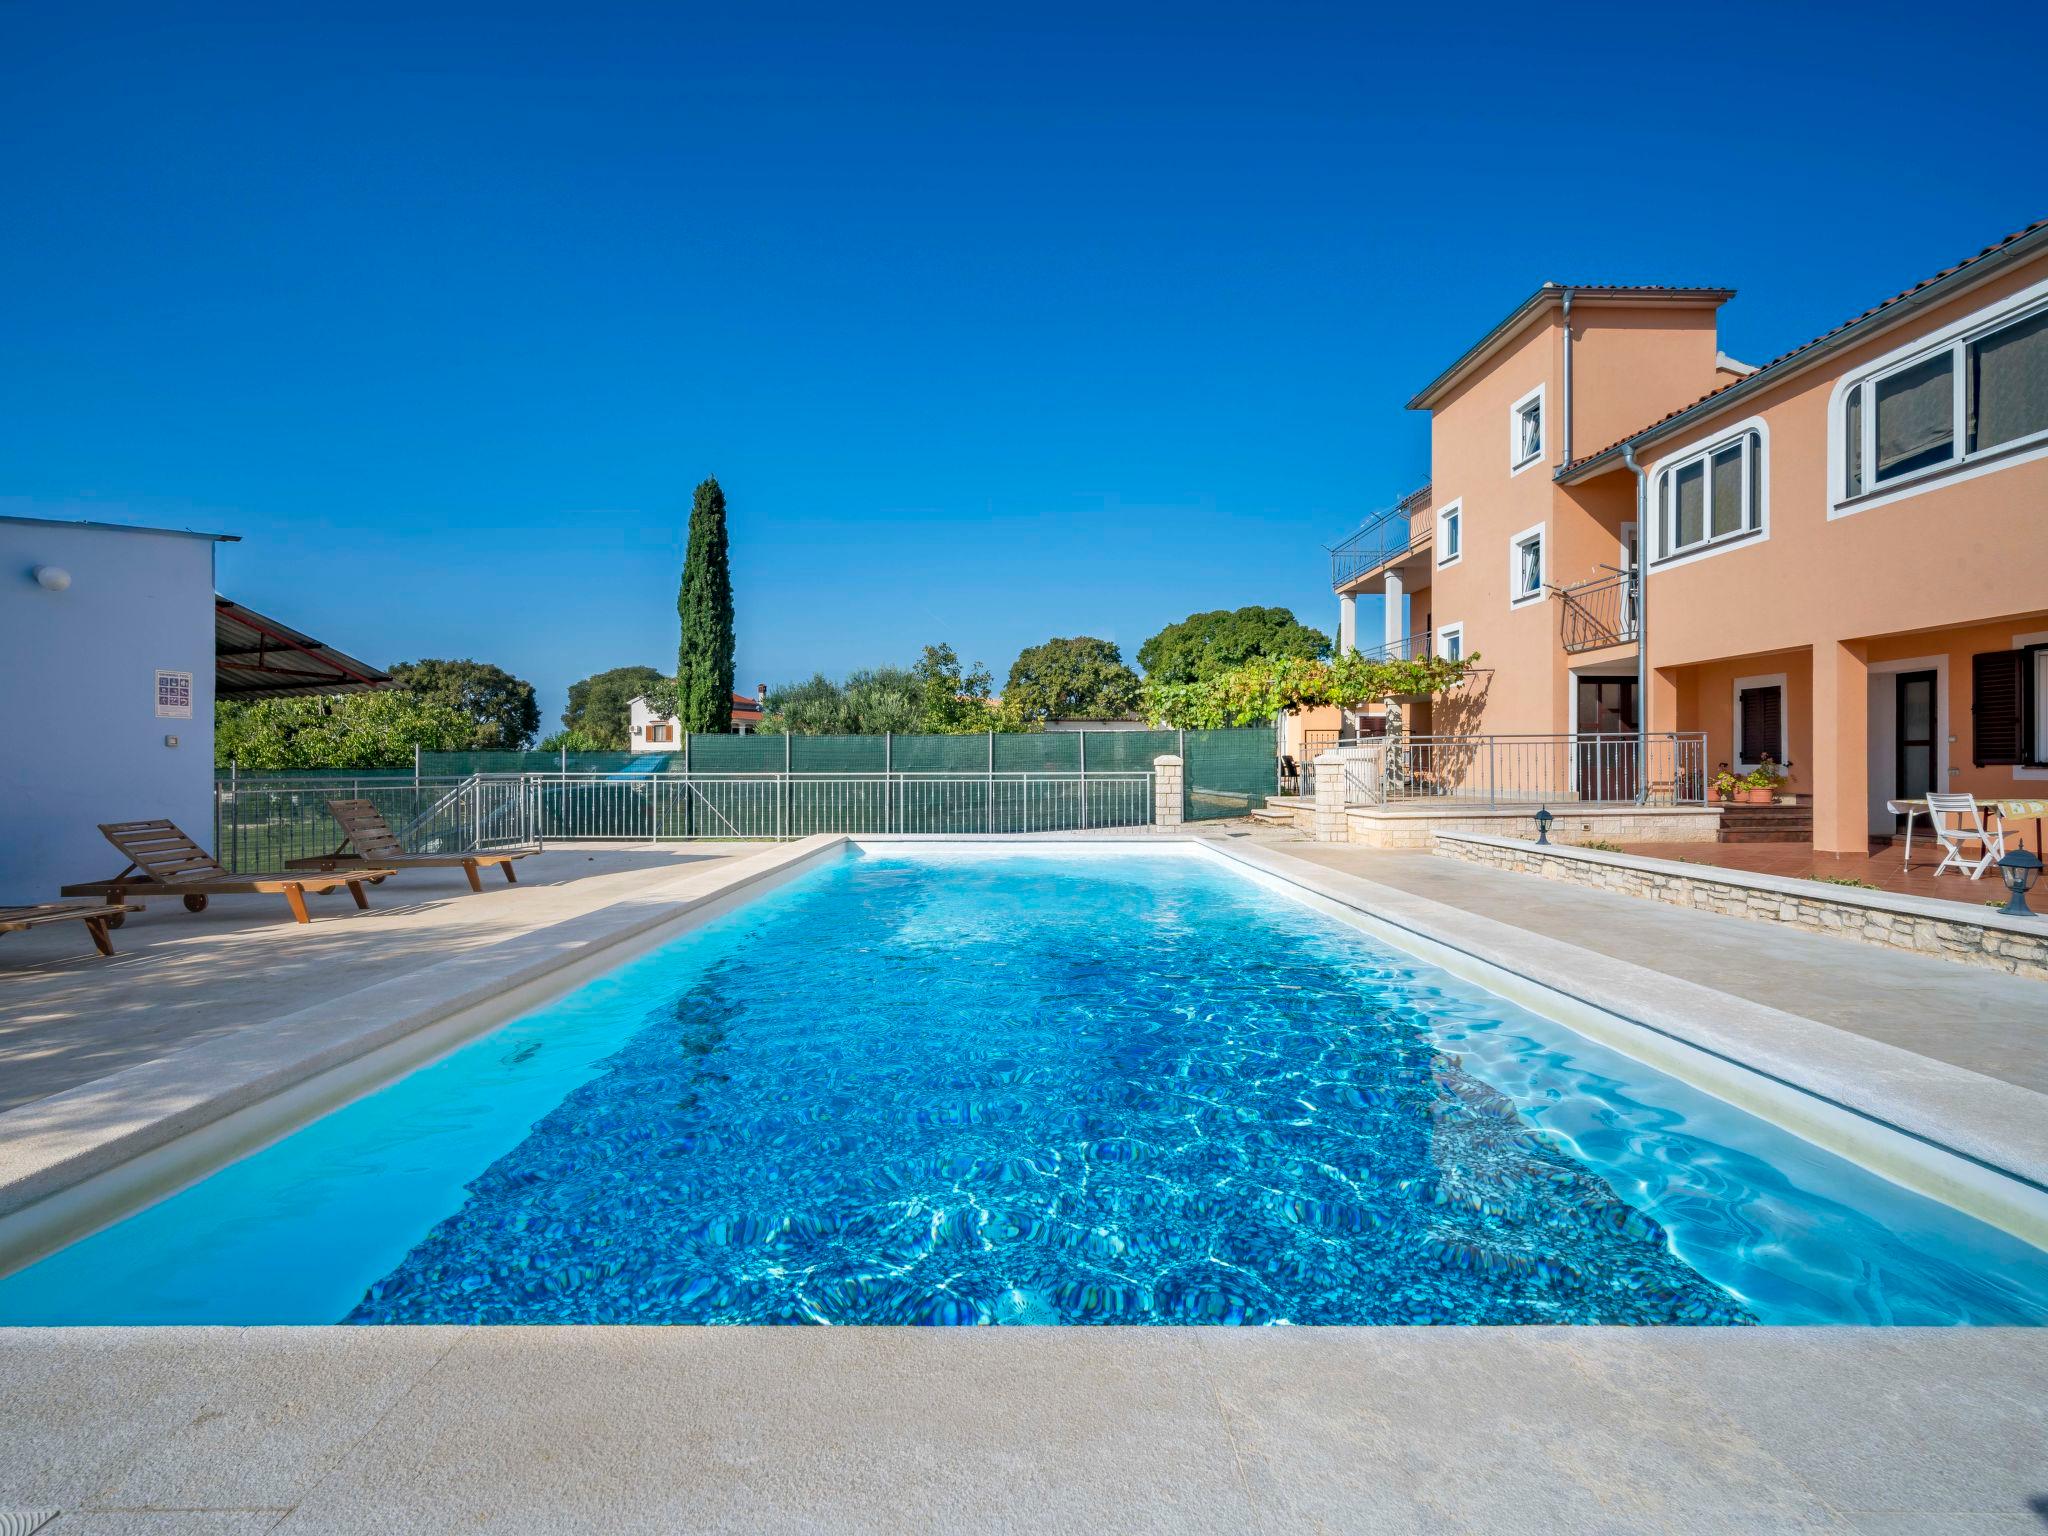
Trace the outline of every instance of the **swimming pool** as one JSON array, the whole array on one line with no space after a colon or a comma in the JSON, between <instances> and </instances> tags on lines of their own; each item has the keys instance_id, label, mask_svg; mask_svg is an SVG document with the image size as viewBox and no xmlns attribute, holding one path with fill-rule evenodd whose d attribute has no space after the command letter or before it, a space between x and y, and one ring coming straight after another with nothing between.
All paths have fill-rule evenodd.
<instances>
[{"instance_id":1,"label":"swimming pool","mask_svg":"<svg viewBox=\"0 0 2048 1536\"><path fill-rule=\"evenodd\" d=\"M0 1323L844 1322L849 1323L2037 1323L2048 1317L2048 1255L1257 885L1214 859L1177 853L932 848L851 853L607 974L0 1282Z\"/></svg>"}]
</instances>

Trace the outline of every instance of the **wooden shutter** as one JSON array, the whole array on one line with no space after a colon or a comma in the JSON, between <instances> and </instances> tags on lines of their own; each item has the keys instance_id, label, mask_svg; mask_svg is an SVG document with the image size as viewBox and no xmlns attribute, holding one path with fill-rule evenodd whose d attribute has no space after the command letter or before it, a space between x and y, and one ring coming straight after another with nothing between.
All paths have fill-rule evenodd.
<instances>
[{"instance_id":1,"label":"wooden shutter","mask_svg":"<svg viewBox=\"0 0 2048 1536\"><path fill-rule=\"evenodd\" d=\"M1783 749L1782 714L1782 688L1774 685L1742 690L1738 730L1738 759L1755 765L1767 755L1777 761Z\"/></svg>"},{"instance_id":2,"label":"wooden shutter","mask_svg":"<svg viewBox=\"0 0 2048 1536\"><path fill-rule=\"evenodd\" d=\"M1972 722L1973 760L1977 766L2023 764L2026 760L2024 693L2028 655L2024 650L1978 653L1972 662Z\"/></svg>"}]
</instances>

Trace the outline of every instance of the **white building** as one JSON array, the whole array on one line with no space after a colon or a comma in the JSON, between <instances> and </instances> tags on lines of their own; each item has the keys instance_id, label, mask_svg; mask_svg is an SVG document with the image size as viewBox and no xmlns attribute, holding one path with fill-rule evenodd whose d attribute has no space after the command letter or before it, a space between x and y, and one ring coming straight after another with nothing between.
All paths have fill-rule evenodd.
<instances>
[{"instance_id":1,"label":"white building","mask_svg":"<svg viewBox=\"0 0 2048 1536\"><path fill-rule=\"evenodd\" d=\"M630 719L629 748L634 753L673 753L682 751L681 735L673 718L658 713L645 696L637 696L629 702ZM732 734L754 734L763 716L767 689L764 683L753 697L733 693Z\"/></svg>"},{"instance_id":2,"label":"white building","mask_svg":"<svg viewBox=\"0 0 2048 1536\"><path fill-rule=\"evenodd\" d=\"M124 862L97 829L101 823L164 818L210 848L214 837L214 700L352 691L390 685L389 676L216 594L215 553L234 535L0 516L0 788L0 906L55 900L60 886L112 876Z\"/></svg>"}]
</instances>

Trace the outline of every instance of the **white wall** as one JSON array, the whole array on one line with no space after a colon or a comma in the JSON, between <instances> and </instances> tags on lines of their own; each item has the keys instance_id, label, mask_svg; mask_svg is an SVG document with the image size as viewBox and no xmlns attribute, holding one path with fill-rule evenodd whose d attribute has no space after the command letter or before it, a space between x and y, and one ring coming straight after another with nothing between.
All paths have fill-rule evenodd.
<instances>
[{"instance_id":1,"label":"white wall","mask_svg":"<svg viewBox=\"0 0 2048 1536\"><path fill-rule=\"evenodd\" d=\"M204 845L212 844L212 722L214 679L213 541L196 536L0 520L0 905L56 899L60 884L112 876L123 862L96 829L99 823L168 816ZM154 672L160 668L193 673L192 720L157 718ZM48 592L31 575L36 566L61 566L73 577L68 591ZM167 734L181 738L175 750L164 745Z\"/></svg>"}]
</instances>

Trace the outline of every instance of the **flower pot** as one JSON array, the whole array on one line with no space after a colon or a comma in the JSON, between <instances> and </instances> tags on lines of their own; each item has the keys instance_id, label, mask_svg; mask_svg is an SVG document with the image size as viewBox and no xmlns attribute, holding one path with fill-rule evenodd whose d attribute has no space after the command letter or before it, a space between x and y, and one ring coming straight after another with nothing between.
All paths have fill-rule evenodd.
<instances>
[{"instance_id":1,"label":"flower pot","mask_svg":"<svg viewBox=\"0 0 2048 1536\"><path fill-rule=\"evenodd\" d=\"M1756 805L1767 805L1775 802L1775 791L1762 788L1747 788L1739 792L1742 803Z\"/></svg>"}]
</instances>

